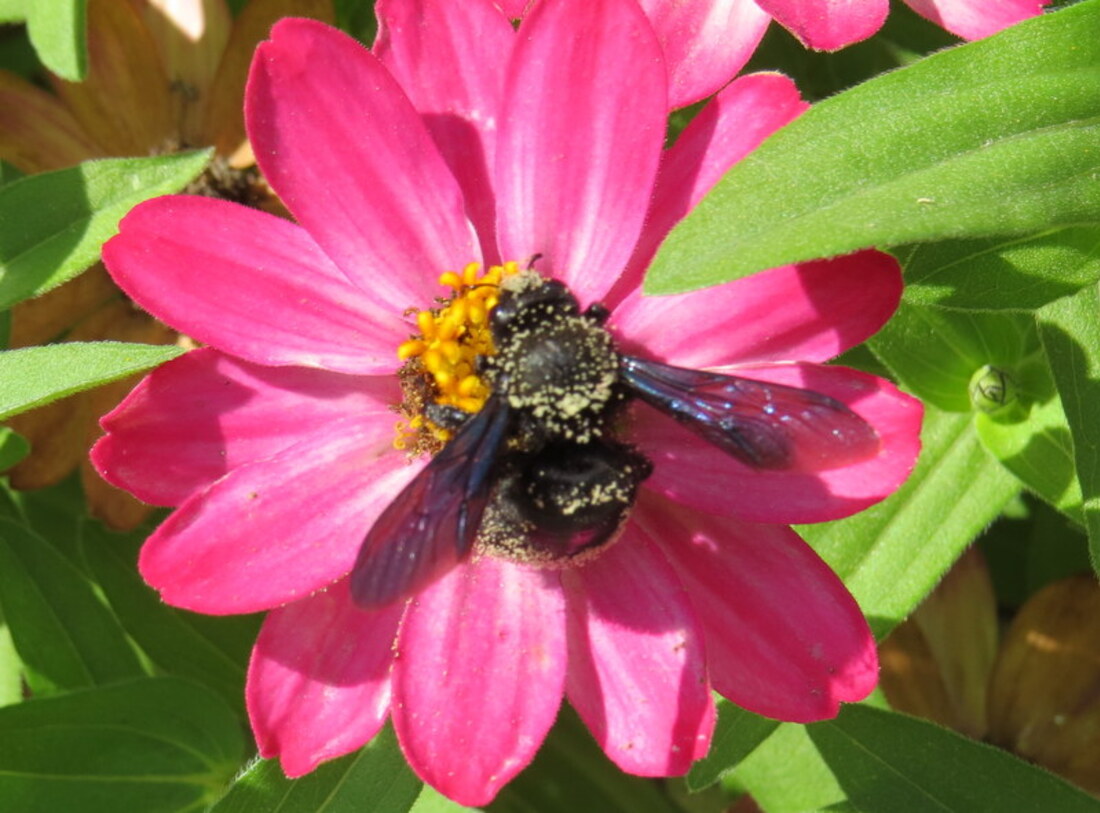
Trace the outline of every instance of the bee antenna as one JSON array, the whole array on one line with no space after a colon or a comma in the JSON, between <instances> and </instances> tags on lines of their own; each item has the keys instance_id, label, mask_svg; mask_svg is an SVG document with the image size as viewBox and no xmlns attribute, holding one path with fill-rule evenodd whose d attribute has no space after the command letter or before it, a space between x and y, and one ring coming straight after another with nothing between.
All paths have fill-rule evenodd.
<instances>
[{"instance_id":1,"label":"bee antenna","mask_svg":"<svg viewBox=\"0 0 1100 813\"><path fill-rule=\"evenodd\" d=\"M541 251L532 255L528 262L526 270L529 271L534 270L535 263L543 257L544 255Z\"/></svg>"}]
</instances>

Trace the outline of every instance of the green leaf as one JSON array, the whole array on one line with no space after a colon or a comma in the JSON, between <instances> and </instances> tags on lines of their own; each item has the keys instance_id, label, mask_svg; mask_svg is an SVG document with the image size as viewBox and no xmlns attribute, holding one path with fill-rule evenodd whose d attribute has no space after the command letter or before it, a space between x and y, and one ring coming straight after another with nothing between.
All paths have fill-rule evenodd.
<instances>
[{"instance_id":1,"label":"green leaf","mask_svg":"<svg viewBox=\"0 0 1100 813\"><path fill-rule=\"evenodd\" d=\"M29 36L41 60L52 72L69 81L79 81L84 79L87 72L86 9L87 0L30 0L25 6Z\"/></svg>"},{"instance_id":2,"label":"green leaf","mask_svg":"<svg viewBox=\"0 0 1100 813\"><path fill-rule=\"evenodd\" d=\"M15 646L27 668L29 682L36 693L50 693L62 689L76 689L141 676L143 672L135 653L118 622L96 594L93 586L79 571L44 540L10 519L0 518L0 600Z\"/></svg>"},{"instance_id":3,"label":"green leaf","mask_svg":"<svg viewBox=\"0 0 1100 813\"><path fill-rule=\"evenodd\" d=\"M688 776L689 789L700 790L707 787L720 778L722 774L734 768L772 734L780 724L778 721L762 717L744 710L721 697L717 702L718 718L709 753L703 759L694 763Z\"/></svg>"},{"instance_id":4,"label":"green leaf","mask_svg":"<svg viewBox=\"0 0 1100 813\"><path fill-rule=\"evenodd\" d=\"M890 246L932 240L1022 233L1100 220L1100 186L1094 179L1100 163L1100 96L1094 91L1100 78L1100 1L1090 1L1025 22L989 38L939 53L820 102L731 169L698 206L669 234L654 261L644 287L651 294L677 293L742 277L761 269L876 246Z\"/></svg>"},{"instance_id":5,"label":"green leaf","mask_svg":"<svg viewBox=\"0 0 1100 813\"><path fill-rule=\"evenodd\" d=\"M323 764L313 772L295 780L286 778L275 760L258 761L237 779L224 797L211 808L210 813L363 813L404 813L412 808L422 785L408 767L399 749L391 727L387 726L370 744L352 754Z\"/></svg>"},{"instance_id":6,"label":"green leaf","mask_svg":"<svg viewBox=\"0 0 1100 813\"><path fill-rule=\"evenodd\" d=\"M493 813L573 813L591 810L603 813L637 813L678 813L677 806L650 781L625 774L606 757L597 745L586 727L572 708L563 706L556 723L531 765L503 788L490 808Z\"/></svg>"},{"instance_id":7,"label":"green leaf","mask_svg":"<svg viewBox=\"0 0 1100 813\"><path fill-rule=\"evenodd\" d=\"M947 411L970 412L972 408L971 382L975 374L988 365L1012 372L1018 380L1018 396L1030 400L1044 400L1050 396L1049 382L1025 380L1014 372L1039 349L1033 319L1021 314L955 311L909 304L904 300L887 325L868 342L873 352L907 388L924 401Z\"/></svg>"},{"instance_id":8,"label":"green leaf","mask_svg":"<svg viewBox=\"0 0 1100 813\"><path fill-rule=\"evenodd\" d=\"M1065 412L1073 442L1075 466L1083 496L1085 526L1089 536L1090 556L1095 570L1100 573L1100 293L1096 286L1091 286L1074 295L1059 300L1038 311L1039 333Z\"/></svg>"},{"instance_id":9,"label":"green leaf","mask_svg":"<svg viewBox=\"0 0 1100 813\"><path fill-rule=\"evenodd\" d=\"M16 167L6 161L0 160L0 187L4 186L20 178L24 177L24 173L20 172Z\"/></svg>"},{"instance_id":10,"label":"green leaf","mask_svg":"<svg viewBox=\"0 0 1100 813\"><path fill-rule=\"evenodd\" d=\"M819 755L804 726L784 722L771 737L745 758L738 768L724 778L724 782L729 782L749 792L760 807L769 813L793 813L820 809L843 800L844 794L832 773Z\"/></svg>"},{"instance_id":11,"label":"green leaf","mask_svg":"<svg viewBox=\"0 0 1100 813\"><path fill-rule=\"evenodd\" d=\"M1013 238L1000 237L926 243L904 248L895 252L901 260L907 285L904 299L909 303L975 310L1026 310L1038 308L1054 300L1071 294L1100 279L1100 227L1080 226Z\"/></svg>"},{"instance_id":12,"label":"green leaf","mask_svg":"<svg viewBox=\"0 0 1100 813\"><path fill-rule=\"evenodd\" d=\"M161 346L114 342L75 343L71 342L0 352L0 419L58 399L153 367L183 353L181 348L170 345Z\"/></svg>"},{"instance_id":13,"label":"green leaf","mask_svg":"<svg viewBox=\"0 0 1100 813\"><path fill-rule=\"evenodd\" d=\"M883 637L915 608L973 539L998 515L1002 506L1020 489L1018 484L981 445L969 415L949 414L928 406L922 436L923 451L914 472L896 493L874 507L843 520L799 527L798 531L841 577L857 599L877 637Z\"/></svg>"},{"instance_id":14,"label":"green leaf","mask_svg":"<svg viewBox=\"0 0 1100 813\"><path fill-rule=\"evenodd\" d=\"M10 628L0 620L0 707L22 702L24 689L23 678L23 667L11 637Z\"/></svg>"},{"instance_id":15,"label":"green leaf","mask_svg":"<svg viewBox=\"0 0 1100 813\"><path fill-rule=\"evenodd\" d=\"M200 173L211 155L209 150L145 158L91 160L72 168L26 177L0 187L0 309L50 290L80 273L97 260L102 244L116 233L118 222L134 205L150 198L178 191Z\"/></svg>"},{"instance_id":16,"label":"green leaf","mask_svg":"<svg viewBox=\"0 0 1100 813\"><path fill-rule=\"evenodd\" d=\"M0 427L0 471L5 471L20 462L30 451L29 443L20 435L9 427Z\"/></svg>"},{"instance_id":17,"label":"green leaf","mask_svg":"<svg viewBox=\"0 0 1100 813\"><path fill-rule=\"evenodd\" d=\"M477 809L463 806L449 799L436 791L430 786L425 784L409 813L461 813L465 811L472 811Z\"/></svg>"},{"instance_id":18,"label":"green leaf","mask_svg":"<svg viewBox=\"0 0 1100 813\"><path fill-rule=\"evenodd\" d=\"M136 546L132 538L108 532L98 523L85 521L80 530L81 551L84 560L100 585L111 607L126 631L158 668L169 674L190 678L217 691L233 709L240 707L243 701L247 659L258 632L259 616L203 617L170 607L138 575L136 564Z\"/></svg>"},{"instance_id":19,"label":"green leaf","mask_svg":"<svg viewBox=\"0 0 1100 813\"><path fill-rule=\"evenodd\" d=\"M1096 800L1059 778L991 746L968 739L933 724L897 713L858 705L845 706L835 720L808 725L808 733L856 809L889 813L937 811L1057 811L1061 813L1097 811Z\"/></svg>"},{"instance_id":20,"label":"green leaf","mask_svg":"<svg viewBox=\"0 0 1100 813\"><path fill-rule=\"evenodd\" d=\"M1081 488L1075 470L1073 444L1060 399L1055 395L1044 403L1034 404L1020 421L1004 421L982 413L975 415L975 426L981 441L992 454L1028 488L1052 505L1083 524Z\"/></svg>"},{"instance_id":21,"label":"green leaf","mask_svg":"<svg viewBox=\"0 0 1100 813\"><path fill-rule=\"evenodd\" d=\"M191 683L172 678L145 678L135 681L71 693L60 697L37 699L0 709L0 795L5 809L27 813L140 811L144 813L178 813L203 811L234 773L244 753L240 722L215 695Z\"/></svg>"},{"instance_id":22,"label":"green leaf","mask_svg":"<svg viewBox=\"0 0 1100 813\"><path fill-rule=\"evenodd\" d=\"M1090 566L1087 539L1082 528L1078 528L1063 514L1038 499L1024 496L1021 503L1026 515L1017 518L1001 517L979 540L979 545L987 563L998 605L1004 611L1016 610L1036 592L1051 583L1088 570Z\"/></svg>"},{"instance_id":23,"label":"green leaf","mask_svg":"<svg viewBox=\"0 0 1100 813\"><path fill-rule=\"evenodd\" d=\"M29 0L0 0L0 23L15 23L24 21L26 17L25 3Z\"/></svg>"}]
</instances>

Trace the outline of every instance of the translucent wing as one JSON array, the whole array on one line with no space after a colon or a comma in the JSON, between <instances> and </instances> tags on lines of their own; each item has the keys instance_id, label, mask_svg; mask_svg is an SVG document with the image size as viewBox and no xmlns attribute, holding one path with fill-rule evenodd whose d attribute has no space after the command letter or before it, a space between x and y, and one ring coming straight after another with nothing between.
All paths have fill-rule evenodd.
<instances>
[{"instance_id":1,"label":"translucent wing","mask_svg":"<svg viewBox=\"0 0 1100 813\"><path fill-rule=\"evenodd\" d=\"M354 602L365 608L381 607L410 595L467 555L475 540L491 487L490 474L505 435L509 414L508 404L494 396L459 428L455 435L381 513L363 542L351 575L350 588Z\"/></svg>"},{"instance_id":2,"label":"translucent wing","mask_svg":"<svg viewBox=\"0 0 1100 813\"><path fill-rule=\"evenodd\" d=\"M715 373L681 368L625 355L620 361L624 378L636 396L662 411L745 464L759 469L816 471L839 467L875 456L880 448L880 439L874 428L840 401L814 391Z\"/></svg>"}]
</instances>

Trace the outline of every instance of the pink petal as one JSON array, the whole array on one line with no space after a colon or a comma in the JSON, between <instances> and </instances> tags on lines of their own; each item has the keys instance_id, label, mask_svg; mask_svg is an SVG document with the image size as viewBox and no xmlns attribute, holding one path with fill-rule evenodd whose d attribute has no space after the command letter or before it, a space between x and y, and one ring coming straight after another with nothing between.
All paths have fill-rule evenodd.
<instances>
[{"instance_id":1,"label":"pink petal","mask_svg":"<svg viewBox=\"0 0 1100 813\"><path fill-rule=\"evenodd\" d=\"M610 759L626 772L649 776L683 775L696 757L708 749L713 723L713 703L709 689L702 632L686 591L663 555L631 526L612 548L588 565L562 572L568 607L569 665L567 692L570 700Z\"/></svg>"},{"instance_id":2,"label":"pink petal","mask_svg":"<svg viewBox=\"0 0 1100 813\"><path fill-rule=\"evenodd\" d=\"M888 0L756 0L757 4L807 46L814 49L830 51L839 49L872 36L881 27L887 16L889 8Z\"/></svg>"},{"instance_id":3,"label":"pink petal","mask_svg":"<svg viewBox=\"0 0 1100 813\"><path fill-rule=\"evenodd\" d=\"M92 448L92 461L107 480L150 504L176 506L197 490L204 489L227 472L249 462L271 456L301 440L303 427L322 427L349 415L370 416L381 423L396 420L389 406L401 400L394 377L357 377L298 367L265 367L240 361L209 348L199 348L154 370L101 422L107 434Z\"/></svg>"},{"instance_id":4,"label":"pink petal","mask_svg":"<svg viewBox=\"0 0 1100 813\"><path fill-rule=\"evenodd\" d=\"M699 202L731 167L759 146L763 140L807 109L792 81L780 74L761 73L738 78L708 103L684 130L672 147L663 154L646 224L626 272L615 288L617 293L639 287L644 272L667 233Z\"/></svg>"},{"instance_id":5,"label":"pink petal","mask_svg":"<svg viewBox=\"0 0 1100 813\"><path fill-rule=\"evenodd\" d=\"M393 678L394 693L393 718L399 740L410 764L423 779L455 801L470 807L489 803L503 785L530 762L554 720L561 701L566 669L564 601L556 572L528 568L502 560L483 557L453 569L410 603L399 635Z\"/></svg>"},{"instance_id":6,"label":"pink petal","mask_svg":"<svg viewBox=\"0 0 1100 813\"><path fill-rule=\"evenodd\" d=\"M730 515L705 515L648 495L636 505L634 516L643 533L659 544L681 575L707 636L707 653L713 685L722 695L750 711L777 719L801 723L834 717L840 701L855 702L871 692L877 680L877 657L873 638L858 606L839 579L805 542L784 525L752 525Z\"/></svg>"},{"instance_id":7,"label":"pink petal","mask_svg":"<svg viewBox=\"0 0 1100 813\"><path fill-rule=\"evenodd\" d=\"M680 295L646 297L635 288L614 311L608 323L621 339L620 348L625 352L690 368L716 367L730 364L798 359L823 362L864 341L879 330L896 310L904 284L895 258L879 252L869 251L843 257L772 269L727 284Z\"/></svg>"},{"instance_id":8,"label":"pink petal","mask_svg":"<svg viewBox=\"0 0 1100 813\"><path fill-rule=\"evenodd\" d=\"M273 456L238 467L207 489L190 496L153 534L142 549L138 567L146 581L159 590L166 603L209 614L249 613L300 599L350 571L360 545L377 515L423 464L409 465L405 456L392 448L393 422L373 415L333 422L301 434L299 442Z\"/></svg>"},{"instance_id":9,"label":"pink petal","mask_svg":"<svg viewBox=\"0 0 1100 813\"><path fill-rule=\"evenodd\" d=\"M500 9L508 19L519 19L523 17L529 7L536 0L494 0L494 5Z\"/></svg>"},{"instance_id":10,"label":"pink petal","mask_svg":"<svg viewBox=\"0 0 1100 813\"><path fill-rule=\"evenodd\" d=\"M383 0L375 6L379 21L379 36L372 50L409 96L421 116L438 149L463 190L469 216L481 238L482 252L488 261L496 261L494 198L490 178L495 157L496 135L504 72L501 66L507 65L515 33L505 16L487 0L411 0ZM471 54L470 43L477 43L478 54Z\"/></svg>"},{"instance_id":11,"label":"pink petal","mask_svg":"<svg viewBox=\"0 0 1100 813\"><path fill-rule=\"evenodd\" d=\"M683 107L713 94L730 81L749 59L763 36L770 19L752 0L704 0L700 2L685 3L678 0L642 0L641 4L653 25L663 48L670 77L669 90L669 107L675 108Z\"/></svg>"},{"instance_id":12,"label":"pink petal","mask_svg":"<svg viewBox=\"0 0 1100 813\"><path fill-rule=\"evenodd\" d=\"M991 35L1009 26L1042 13L1043 7L1049 4L1050 0L904 0L908 5L920 14L951 32L966 39L976 39Z\"/></svg>"},{"instance_id":13,"label":"pink petal","mask_svg":"<svg viewBox=\"0 0 1100 813\"><path fill-rule=\"evenodd\" d=\"M649 23L633 0L563 0L537 4L521 25L506 84L496 166L498 230L502 257L522 262L539 253L538 269L564 281L584 304L601 297L622 270L639 235L652 189L664 135L667 110L666 78L660 47Z\"/></svg>"},{"instance_id":14,"label":"pink petal","mask_svg":"<svg viewBox=\"0 0 1100 813\"><path fill-rule=\"evenodd\" d=\"M461 191L405 94L377 59L352 38L319 22L286 18L275 25L270 39L257 48L246 90L246 123L259 166L295 217L353 282L371 290L398 313L406 307L427 306L438 292L434 283L440 273L480 259L475 236L465 217Z\"/></svg>"},{"instance_id":15,"label":"pink petal","mask_svg":"<svg viewBox=\"0 0 1100 813\"><path fill-rule=\"evenodd\" d=\"M390 373L396 369L395 346L409 334L409 327L400 319L401 305L389 307L350 284L303 229L280 218L230 202L204 197L171 196L154 199L135 207L120 223L120 233L106 244L102 255L115 281L141 306L187 335L226 352L260 364L310 366L359 374Z\"/></svg>"},{"instance_id":16,"label":"pink petal","mask_svg":"<svg viewBox=\"0 0 1100 813\"><path fill-rule=\"evenodd\" d=\"M920 446L921 404L884 379L844 367L792 363L744 368L726 367L718 372L814 390L837 399L868 421L878 432L882 448L877 456L845 467L811 473L753 469L724 453L668 417L641 403L635 409L631 441L654 463L654 471L644 486L701 511L736 516L744 521L789 523L820 522L847 516L882 500L903 482L914 465Z\"/></svg>"},{"instance_id":17,"label":"pink petal","mask_svg":"<svg viewBox=\"0 0 1100 813\"><path fill-rule=\"evenodd\" d=\"M385 721L390 705L390 669L393 659L392 645L404 605L397 605L375 612L362 611L351 602L345 579L324 590L288 606L273 610L266 618L254 648L249 668L246 695L249 717L262 758L280 757L284 773L293 778L309 772L320 763L353 751L374 737Z\"/></svg>"}]
</instances>

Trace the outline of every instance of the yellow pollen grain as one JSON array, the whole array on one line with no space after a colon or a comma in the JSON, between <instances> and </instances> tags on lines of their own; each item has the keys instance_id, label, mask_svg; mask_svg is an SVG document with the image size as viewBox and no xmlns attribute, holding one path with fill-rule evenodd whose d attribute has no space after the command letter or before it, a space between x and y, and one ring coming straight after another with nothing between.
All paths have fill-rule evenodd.
<instances>
[{"instance_id":1,"label":"yellow pollen grain","mask_svg":"<svg viewBox=\"0 0 1100 813\"><path fill-rule=\"evenodd\" d=\"M418 334L404 341L397 348L397 358L405 364L416 359L434 383L436 403L457 407L472 414L479 411L489 396L489 388L475 373L478 356L495 354L489 324L489 314L499 300L501 280L521 270L517 262L507 262L502 265L492 266L482 273L480 263L468 263L461 272L447 271L438 276L439 283L450 290L449 298L437 309L419 311L415 316ZM419 414L406 421L398 422L394 446L407 449L419 433L427 432L441 442L449 439L449 432L433 424Z\"/></svg>"}]
</instances>

